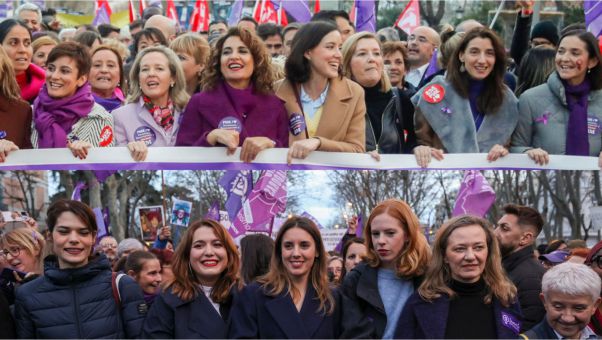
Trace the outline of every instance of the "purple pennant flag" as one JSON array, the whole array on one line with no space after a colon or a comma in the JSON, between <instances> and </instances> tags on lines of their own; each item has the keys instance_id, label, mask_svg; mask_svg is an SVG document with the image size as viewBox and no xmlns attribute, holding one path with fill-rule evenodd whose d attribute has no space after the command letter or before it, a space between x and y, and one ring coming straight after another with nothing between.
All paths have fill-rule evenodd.
<instances>
[{"instance_id":1,"label":"purple pennant flag","mask_svg":"<svg viewBox=\"0 0 602 340\"><path fill-rule=\"evenodd\" d=\"M210 208L205 216L206 219L211 219L216 221L220 221L219 208L219 203L218 201L214 201Z\"/></svg>"},{"instance_id":2,"label":"purple pennant flag","mask_svg":"<svg viewBox=\"0 0 602 340\"><path fill-rule=\"evenodd\" d=\"M87 188L87 184L83 181L79 181L76 185L73 191L71 198L71 200L80 201L81 201L81 190Z\"/></svg>"},{"instance_id":3,"label":"purple pennant flag","mask_svg":"<svg viewBox=\"0 0 602 340\"><path fill-rule=\"evenodd\" d=\"M97 26L100 24L110 24L110 17L108 13L105 5L102 5L97 11L93 21L91 25Z\"/></svg>"},{"instance_id":4,"label":"purple pennant flag","mask_svg":"<svg viewBox=\"0 0 602 340\"><path fill-rule=\"evenodd\" d=\"M358 216L356 233L356 237L360 237L360 239L363 235L363 227L364 229L363 223L363 219L362 214L359 214Z\"/></svg>"},{"instance_id":5,"label":"purple pennant flag","mask_svg":"<svg viewBox=\"0 0 602 340\"><path fill-rule=\"evenodd\" d=\"M469 170L466 171L457 196L453 214L453 216L468 214L484 217L487 212L495 200L496 195L492 188L488 183L484 176L477 170Z\"/></svg>"},{"instance_id":6,"label":"purple pennant flag","mask_svg":"<svg viewBox=\"0 0 602 340\"><path fill-rule=\"evenodd\" d=\"M3 2L5 3L0 3L0 21L6 18L8 18L8 3Z\"/></svg>"},{"instance_id":7,"label":"purple pennant flag","mask_svg":"<svg viewBox=\"0 0 602 340\"><path fill-rule=\"evenodd\" d=\"M371 32L375 32L376 25L375 0L355 0L356 14L356 32L367 31Z\"/></svg>"},{"instance_id":8,"label":"purple pennant flag","mask_svg":"<svg viewBox=\"0 0 602 340\"><path fill-rule=\"evenodd\" d=\"M231 8L230 13L228 17L228 25L231 26L236 26L241 18L242 16L243 9L243 5L244 1L242 0L235 0L235 1Z\"/></svg>"},{"instance_id":9,"label":"purple pennant flag","mask_svg":"<svg viewBox=\"0 0 602 340\"><path fill-rule=\"evenodd\" d=\"M285 210L287 198L287 188L286 184L287 180L286 171L276 170L267 170L262 175L257 182L254 189L249 195L242 208L238 213L232 224L234 229L239 233L245 233L246 231L269 232L270 221L273 216Z\"/></svg>"},{"instance_id":10,"label":"purple pennant flag","mask_svg":"<svg viewBox=\"0 0 602 340\"><path fill-rule=\"evenodd\" d=\"M424 79L426 79L439 71L440 69L437 62L438 50L436 47L430 60L427 68L425 72Z\"/></svg>"},{"instance_id":11,"label":"purple pennant flag","mask_svg":"<svg viewBox=\"0 0 602 340\"><path fill-rule=\"evenodd\" d=\"M310 214L306 211L305 211L299 216L304 217L310 219L311 221L315 223L318 228L319 229L323 229L323 226L319 223L318 219L314 217L314 216Z\"/></svg>"},{"instance_id":12,"label":"purple pennant flag","mask_svg":"<svg viewBox=\"0 0 602 340\"><path fill-rule=\"evenodd\" d=\"M109 207L106 207L102 209L103 218L104 222L107 232L108 232L110 225L110 216L109 211L110 213Z\"/></svg>"},{"instance_id":13,"label":"purple pennant flag","mask_svg":"<svg viewBox=\"0 0 602 340\"><path fill-rule=\"evenodd\" d=\"M242 202L245 197L247 197L253 188L253 181L252 172L248 170L243 170L239 171L233 170L228 170L219 181L219 184L224 188L227 193L228 198L225 204L225 207L228 212L231 222L235 219L242 206Z\"/></svg>"},{"instance_id":14,"label":"purple pennant flag","mask_svg":"<svg viewBox=\"0 0 602 340\"><path fill-rule=\"evenodd\" d=\"M312 16L307 0L282 0L283 4L284 10L292 16L297 22L302 23L306 23L310 21Z\"/></svg>"},{"instance_id":15,"label":"purple pennant flag","mask_svg":"<svg viewBox=\"0 0 602 340\"><path fill-rule=\"evenodd\" d=\"M97 245L101 238L109 234L106 226L104 220L103 212L101 208L94 208L93 210L95 214L97 226L98 226L98 231L96 237L96 243Z\"/></svg>"},{"instance_id":16,"label":"purple pennant flag","mask_svg":"<svg viewBox=\"0 0 602 340\"><path fill-rule=\"evenodd\" d=\"M587 30L597 37L602 36L602 1L598 0L584 0L584 10Z\"/></svg>"}]
</instances>

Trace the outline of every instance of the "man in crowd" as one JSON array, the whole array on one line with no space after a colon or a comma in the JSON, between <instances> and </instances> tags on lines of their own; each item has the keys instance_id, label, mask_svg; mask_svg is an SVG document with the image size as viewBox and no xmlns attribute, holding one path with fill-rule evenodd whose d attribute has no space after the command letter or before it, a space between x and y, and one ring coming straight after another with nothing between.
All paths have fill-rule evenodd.
<instances>
[{"instance_id":1,"label":"man in crowd","mask_svg":"<svg viewBox=\"0 0 602 340\"><path fill-rule=\"evenodd\" d=\"M32 32L37 32L41 31L42 17L42 12L40 8L35 4L26 2L20 6L16 9L14 17L22 21L30 28Z\"/></svg>"},{"instance_id":2,"label":"man in crowd","mask_svg":"<svg viewBox=\"0 0 602 340\"><path fill-rule=\"evenodd\" d=\"M145 23L144 28L153 27L159 29L163 33L165 37L169 42L173 41L176 37L176 33L177 29L176 26L176 22L162 15L154 15L148 19Z\"/></svg>"},{"instance_id":3,"label":"man in crowd","mask_svg":"<svg viewBox=\"0 0 602 340\"><path fill-rule=\"evenodd\" d=\"M518 298L524 318L521 331L529 330L543 318L545 311L539 297L542 278L545 271L541 264L534 258L533 246L544 224L543 219L539 212L532 208L519 205L511 204L504 206L504 214L497 223L494 232L498 240L502 256L502 265L517 288L518 292Z\"/></svg>"},{"instance_id":4,"label":"man in crowd","mask_svg":"<svg viewBox=\"0 0 602 340\"><path fill-rule=\"evenodd\" d=\"M302 24L295 22L289 24L284 28L282 32L283 36L283 55L287 58L290 54L292 46L292 42L297 32L300 28Z\"/></svg>"},{"instance_id":5,"label":"man in crowd","mask_svg":"<svg viewBox=\"0 0 602 340\"><path fill-rule=\"evenodd\" d=\"M550 21L542 21L536 24L530 33L533 16L535 0L521 0L516 2L522 9L518 12L510 49L510 55L514 60L515 64L519 65L523 57L528 49L540 45L544 45L555 49L559 40L559 34L556 25Z\"/></svg>"},{"instance_id":6,"label":"man in crowd","mask_svg":"<svg viewBox=\"0 0 602 340\"><path fill-rule=\"evenodd\" d=\"M257 35L263 40L268 51L272 57L276 57L283 54L283 38L281 30L279 26L275 24L271 23L260 24L257 28Z\"/></svg>"},{"instance_id":7,"label":"man in crowd","mask_svg":"<svg viewBox=\"0 0 602 340\"><path fill-rule=\"evenodd\" d=\"M112 236L105 236L99 241L99 245L98 249L99 253L105 254L105 255L113 265L117 259L117 252L118 244L116 239Z\"/></svg>"},{"instance_id":8,"label":"man in crowd","mask_svg":"<svg viewBox=\"0 0 602 340\"><path fill-rule=\"evenodd\" d=\"M438 33L433 29L427 26L418 26L408 38L407 44L409 69L406 76L406 81L407 81L418 89L424 85L425 80L424 76L428 67L430 61L436 49L440 48L440 38Z\"/></svg>"},{"instance_id":9,"label":"man in crowd","mask_svg":"<svg viewBox=\"0 0 602 340\"><path fill-rule=\"evenodd\" d=\"M311 20L314 21L322 20L323 21L329 21L337 25L337 27L341 35L343 42L350 36L355 33L355 28L351 24L350 19L348 13L344 11L328 10L324 10L317 13L313 16Z\"/></svg>"},{"instance_id":10,"label":"man in crowd","mask_svg":"<svg viewBox=\"0 0 602 340\"><path fill-rule=\"evenodd\" d=\"M521 335L527 339L597 339L596 334L587 326L600 303L601 279L592 269L585 265L567 262L558 265L547 271L542 280L542 292L540 296L546 311L545 318L534 327Z\"/></svg>"},{"instance_id":11,"label":"man in crowd","mask_svg":"<svg viewBox=\"0 0 602 340\"><path fill-rule=\"evenodd\" d=\"M226 21L218 19L213 21L209 24L209 35L216 35L220 36L226 34L228 30L228 26L226 22Z\"/></svg>"},{"instance_id":12,"label":"man in crowd","mask_svg":"<svg viewBox=\"0 0 602 340\"><path fill-rule=\"evenodd\" d=\"M245 28L254 33L255 33L258 25L257 21L251 17L245 16L240 19L238 23L238 27L243 28Z\"/></svg>"}]
</instances>

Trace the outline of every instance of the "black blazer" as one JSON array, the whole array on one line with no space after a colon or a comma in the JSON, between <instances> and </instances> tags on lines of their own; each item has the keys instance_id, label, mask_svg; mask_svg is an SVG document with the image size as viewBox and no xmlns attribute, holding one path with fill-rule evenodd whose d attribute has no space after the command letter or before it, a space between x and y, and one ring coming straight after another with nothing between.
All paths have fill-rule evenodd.
<instances>
[{"instance_id":1,"label":"black blazer","mask_svg":"<svg viewBox=\"0 0 602 340\"><path fill-rule=\"evenodd\" d=\"M220 304L220 313L218 313L208 298L202 292L194 299L190 301L183 301L169 289L157 296L144 322L142 338L152 338L159 339L202 338L221 339L226 338L227 324L227 320L230 313L230 309L233 295L236 295L237 289L235 286L231 291L230 299L225 303Z\"/></svg>"},{"instance_id":2,"label":"black blazer","mask_svg":"<svg viewBox=\"0 0 602 340\"><path fill-rule=\"evenodd\" d=\"M296 308L290 295L286 293L273 297L266 294L264 288L257 283L253 283L245 287L234 299L228 332L228 338L235 339L245 338L294 339L327 339L338 338L340 333L338 329L340 324L340 317L336 310L333 314L329 315L317 311L319 307L319 302L312 284L308 286L304 301L300 313Z\"/></svg>"}]
</instances>

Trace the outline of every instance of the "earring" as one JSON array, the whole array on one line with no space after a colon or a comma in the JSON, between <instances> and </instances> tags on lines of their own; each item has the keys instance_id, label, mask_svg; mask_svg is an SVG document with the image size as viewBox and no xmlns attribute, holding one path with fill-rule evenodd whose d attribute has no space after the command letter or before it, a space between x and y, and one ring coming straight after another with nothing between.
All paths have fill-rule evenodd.
<instances>
[{"instance_id":1,"label":"earring","mask_svg":"<svg viewBox=\"0 0 602 340\"><path fill-rule=\"evenodd\" d=\"M591 69L588 69L587 74L590 74L591 73Z\"/></svg>"},{"instance_id":2,"label":"earring","mask_svg":"<svg viewBox=\"0 0 602 340\"><path fill-rule=\"evenodd\" d=\"M171 83L170 86L171 87L173 88L174 87L174 83Z\"/></svg>"},{"instance_id":3,"label":"earring","mask_svg":"<svg viewBox=\"0 0 602 340\"><path fill-rule=\"evenodd\" d=\"M462 63L461 61L460 72L464 73L466 71L465 66L463 61Z\"/></svg>"}]
</instances>

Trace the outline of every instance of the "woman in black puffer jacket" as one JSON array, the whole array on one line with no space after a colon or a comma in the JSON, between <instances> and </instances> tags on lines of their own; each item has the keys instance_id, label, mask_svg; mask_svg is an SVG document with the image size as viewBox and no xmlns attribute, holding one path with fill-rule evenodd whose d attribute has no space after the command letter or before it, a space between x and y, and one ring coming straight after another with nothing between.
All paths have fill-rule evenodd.
<instances>
[{"instance_id":1,"label":"woman in black puffer jacket","mask_svg":"<svg viewBox=\"0 0 602 340\"><path fill-rule=\"evenodd\" d=\"M119 279L114 292L113 285L114 280L108 259L103 255L92 258L90 256L96 239L97 227L94 214L90 208L81 202L62 200L51 205L48 211L47 225L52 234L54 255L48 256L45 260L44 276L21 286L16 290L15 313L18 338L135 338L139 336L147 309L141 289L132 278L124 276Z\"/></svg>"}]
</instances>

